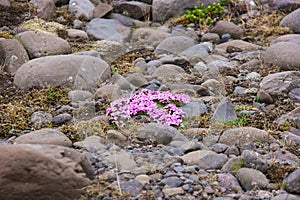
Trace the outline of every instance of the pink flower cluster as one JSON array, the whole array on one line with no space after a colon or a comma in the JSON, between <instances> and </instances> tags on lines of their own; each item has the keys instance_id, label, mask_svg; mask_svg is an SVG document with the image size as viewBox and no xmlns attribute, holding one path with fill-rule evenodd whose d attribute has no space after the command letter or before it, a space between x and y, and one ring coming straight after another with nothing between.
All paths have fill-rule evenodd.
<instances>
[{"instance_id":1,"label":"pink flower cluster","mask_svg":"<svg viewBox=\"0 0 300 200\"><path fill-rule=\"evenodd\" d=\"M148 116L148 121L156 122L167 125L175 125L177 126L181 124L182 110L176 105L185 104L189 102L189 96L184 94L174 94L168 91L162 92L143 89L143 90L136 92L129 97L116 100L112 102L106 113L109 118L111 122L121 126L124 126L126 122L129 122L130 118L140 114Z\"/></svg>"}]
</instances>

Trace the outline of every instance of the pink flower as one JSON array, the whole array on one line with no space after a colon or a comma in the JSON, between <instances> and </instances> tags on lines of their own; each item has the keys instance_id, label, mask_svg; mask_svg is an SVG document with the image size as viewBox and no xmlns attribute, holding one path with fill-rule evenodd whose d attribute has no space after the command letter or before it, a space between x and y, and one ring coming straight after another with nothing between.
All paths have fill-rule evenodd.
<instances>
[{"instance_id":1,"label":"pink flower","mask_svg":"<svg viewBox=\"0 0 300 200\"><path fill-rule=\"evenodd\" d=\"M179 126L182 122L181 118L183 114L181 108L177 107L177 105L185 104L189 102L189 96L184 94L174 94L168 91L164 92L155 91L144 89L135 93L129 97L123 98L116 100L111 103L110 107L107 108L106 113L109 118L111 122L124 127L126 121L128 122L131 117L141 114L148 115L147 120L152 121L163 124Z\"/></svg>"}]
</instances>

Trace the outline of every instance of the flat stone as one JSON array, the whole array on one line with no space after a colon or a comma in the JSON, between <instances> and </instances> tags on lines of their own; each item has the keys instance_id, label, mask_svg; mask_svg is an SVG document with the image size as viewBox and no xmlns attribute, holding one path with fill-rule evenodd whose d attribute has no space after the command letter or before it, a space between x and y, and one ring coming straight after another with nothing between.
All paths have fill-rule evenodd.
<instances>
[{"instance_id":1,"label":"flat stone","mask_svg":"<svg viewBox=\"0 0 300 200\"><path fill-rule=\"evenodd\" d=\"M185 164L190 165L198 165L200 161L200 159L204 157L209 154L216 154L215 152L208 150L197 150L199 151L194 151L186 154L180 157L183 159L183 160Z\"/></svg>"},{"instance_id":2,"label":"flat stone","mask_svg":"<svg viewBox=\"0 0 300 200\"><path fill-rule=\"evenodd\" d=\"M63 146L67 147L71 147L72 146L72 142L71 141L67 136L60 131L55 129L46 128L44 129L38 130L19 136L15 141L16 144L50 144Z\"/></svg>"},{"instance_id":3,"label":"flat stone","mask_svg":"<svg viewBox=\"0 0 300 200\"><path fill-rule=\"evenodd\" d=\"M240 49L242 51L251 51L256 50L261 48L260 46L247 42L246 42L242 40L233 40L220 44L216 45L215 50L218 52L222 53L226 53L228 47L232 47L238 49Z\"/></svg>"},{"instance_id":4,"label":"flat stone","mask_svg":"<svg viewBox=\"0 0 300 200\"><path fill-rule=\"evenodd\" d=\"M174 188L178 187L183 185L183 180L181 178L174 176L170 176L172 177L168 177L161 180L163 181L159 182L162 183L169 186L169 187Z\"/></svg>"},{"instance_id":5,"label":"flat stone","mask_svg":"<svg viewBox=\"0 0 300 200\"><path fill-rule=\"evenodd\" d=\"M91 152L98 151L105 149L106 147L103 143L102 145L102 141L101 137L94 135L86 137L83 141L77 142L74 143L74 146L87 149L87 150Z\"/></svg>"},{"instance_id":6,"label":"flat stone","mask_svg":"<svg viewBox=\"0 0 300 200\"><path fill-rule=\"evenodd\" d=\"M113 8L110 4L99 2L99 4L94 8L93 13L93 18L100 18L104 16L113 10Z\"/></svg>"}]
</instances>

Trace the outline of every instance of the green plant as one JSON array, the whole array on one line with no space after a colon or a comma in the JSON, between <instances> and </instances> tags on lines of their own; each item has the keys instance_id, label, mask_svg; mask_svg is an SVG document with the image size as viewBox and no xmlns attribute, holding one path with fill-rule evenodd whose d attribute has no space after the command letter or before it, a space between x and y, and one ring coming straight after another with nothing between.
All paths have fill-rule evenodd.
<instances>
[{"instance_id":1,"label":"green plant","mask_svg":"<svg viewBox=\"0 0 300 200\"><path fill-rule=\"evenodd\" d=\"M248 120L249 114L245 113L241 113L236 120L230 120L226 122L225 123L225 124L230 125L243 126L247 126L248 124Z\"/></svg>"},{"instance_id":2,"label":"green plant","mask_svg":"<svg viewBox=\"0 0 300 200\"><path fill-rule=\"evenodd\" d=\"M184 16L186 20L187 20L190 22L196 22L196 23L209 25L213 24L224 11L225 9L223 6L223 4L227 2L229 0L220 0L220 2L219 3L215 3L215 2L208 6L206 6L202 3L199 7L197 6L196 6L191 10L187 10Z\"/></svg>"},{"instance_id":3,"label":"green plant","mask_svg":"<svg viewBox=\"0 0 300 200\"><path fill-rule=\"evenodd\" d=\"M47 99L49 100L53 100L53 101L62 97L62 94L57 91L56 91L51 87L50 86L47 90Z\"/></svg>"},{"instance_id":4,"label":"green plant","mask_svg":"<svg viewBox=\"0 0 300 200\"><path fill-rule=\"evenodd\" d=\"M111 70L112 74L114 74L118 73L118 69L113 65L111 65Z\"/></svg>"},{"instance_id":5,"label":"green plant","mask_svg":"<svg viewBox=\"0 0 300 200\"><path fill-rule=\"evenodd\" d=\"M292 125L290 122L286 121L283 122L283 123L278 126L278 130L281 131L288 131Z\"/></svg>"},{"instance_id":6,"label":"green plant","mask_svg":"<svg viewBox=\"0 0 300 200\"><path fill-rule=\"evenodd\" d=\"M231 165L231 168L237 172L238 170L244 166L244 162L241 160L237 162L233 162Z\"/></svg>"}]
</instances>

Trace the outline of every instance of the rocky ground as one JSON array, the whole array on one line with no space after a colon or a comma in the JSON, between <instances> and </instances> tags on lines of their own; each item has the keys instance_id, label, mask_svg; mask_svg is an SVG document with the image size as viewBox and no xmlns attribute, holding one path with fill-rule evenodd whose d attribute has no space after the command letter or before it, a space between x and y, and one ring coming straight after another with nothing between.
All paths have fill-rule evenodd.
<instances>
[{"instance_id":1,"label":"rocky ground","mask_svg":"<svg viewBox=\"0 0 300 200\"><path fill-rule=\"evenodd\" d=\"M183 0L179 2L172 0L114 1L80 0L12 1L0 0L0 195L0 199L201 199L228 200L233 199L248 200L252 199L291 200L300 199L300 52L300 2L292 0L230 1L224 5L225 10L212 25L187 21L183 16L185 10L200 3L195 0ZM189 95L189 102L179 107L184 113L181 125L169 125L147 120L148 116L140 113L129 120L119 119L125 121L124 126L114 124L106 114L108 108L114 101L134 94L143 89ZM207 5L219 1L202 0Z\"/></svg>"}]
</instances>

